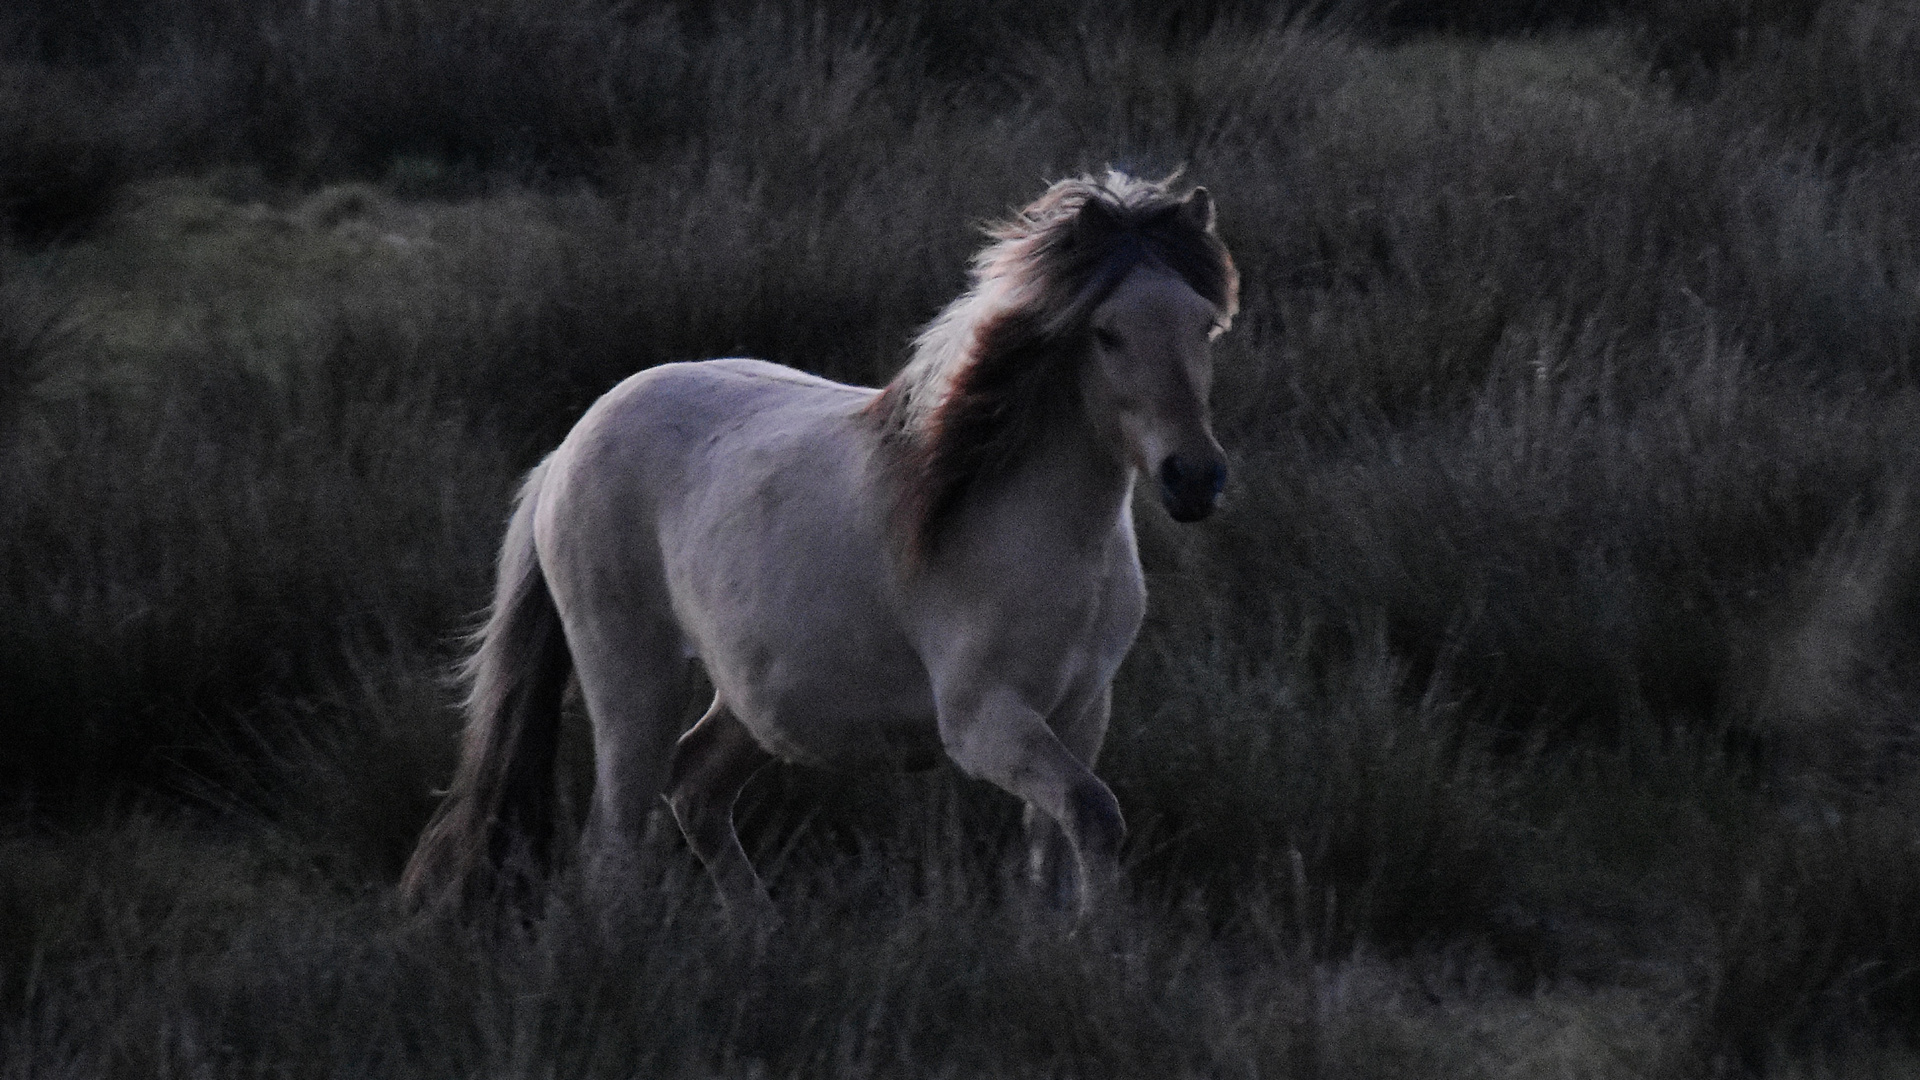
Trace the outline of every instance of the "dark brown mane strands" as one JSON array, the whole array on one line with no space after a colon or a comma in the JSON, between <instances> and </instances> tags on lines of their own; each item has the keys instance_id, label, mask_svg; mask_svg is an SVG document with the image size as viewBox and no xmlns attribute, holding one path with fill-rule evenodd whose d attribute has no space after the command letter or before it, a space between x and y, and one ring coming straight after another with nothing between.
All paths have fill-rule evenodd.
<instances>
[{"instance_id":1,"label":"dark brown mane strands","mask_svg":"<svg viewBox=\"0 0 1920 1080\"><path fill-rule=\"evenodd\" d=\"M1177 175L1152 183L1111 171L1103 178L1082 177L1060 181L1014 217L986 229L993 242L974 259L973 287L921 333L914 358L867 409L881 423L899 488L893 512L894 526L911 561L934 554L946 526L974 489L1015 462L1057 410L1077 408L1076 375L1087 350L1086 323L1095 307L1142 261L1167 268L1218 309L1223 325L1237 313L1238 279L1232 260L1213 230L1213 206L1204 188L1177 195L1170 188Z\"/></svg>"}]
</instances>

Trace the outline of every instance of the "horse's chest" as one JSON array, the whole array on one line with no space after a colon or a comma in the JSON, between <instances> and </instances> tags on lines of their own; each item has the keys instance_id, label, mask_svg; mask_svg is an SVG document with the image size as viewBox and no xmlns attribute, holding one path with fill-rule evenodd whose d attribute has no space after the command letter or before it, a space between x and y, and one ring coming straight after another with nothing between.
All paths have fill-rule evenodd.
<instances>
[{"instance_id":1,"label":"horse's chest","mask_svg":"<svg viewBox=\"0 0 1920 1080\"><path fill-rule=\"evenodd\" d=\"M1074 624L1075 633L1061 635L1068 644L1066 654L1060 660L1063 677L1077 686L1089 680L1102 681L1110 679L1138 633L1145 611L1144 584L1136 564L1116 561L1112 571L1096 583L1081 603Z\"/></svg>"}]
</instances>

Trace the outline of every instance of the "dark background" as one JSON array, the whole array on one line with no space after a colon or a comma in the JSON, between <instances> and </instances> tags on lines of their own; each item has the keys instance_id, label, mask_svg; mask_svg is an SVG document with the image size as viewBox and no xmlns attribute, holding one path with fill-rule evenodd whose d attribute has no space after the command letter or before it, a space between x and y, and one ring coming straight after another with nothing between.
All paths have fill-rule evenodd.
<instances>
[{"instance_id":1,"label":"dark background","mask_svg":"<svg viewBox=\"0 0 1920 1080\"><path fill-rule=\"evenodd\" d=\"M0 1059L11 1072L586 1075L1905 1075L1920 1065L1920 786L1912 762L1919 689L1920 14L1895 2L1127 3L620 4L601 0L15 0L0 19ZM1137 507L1154 608L1120 683L1103 767L1132 824L1127 898L1080 934L1034 911L1017 884L1018 807L957 775L846 779L775 769L742 800L742 827L790 923L772 937L728 926L684 850L661 851L657 887L612 924L573 916L563 865L547 921L494 938L393 913L391 884L450 769L457 725L449 666L482 604L511 487L596 395L633 370L667 360L750 353L870 385L892 375L914 329L961 289L979 224L1035 197L1051 178L1110 165L1207 184L1245 278L1242 319L1217 348L1216 426L1235 468L1223 514L1191 529ZM576 813L590 780L575 716L561 784Z\"/></svg>"}]
</instances>

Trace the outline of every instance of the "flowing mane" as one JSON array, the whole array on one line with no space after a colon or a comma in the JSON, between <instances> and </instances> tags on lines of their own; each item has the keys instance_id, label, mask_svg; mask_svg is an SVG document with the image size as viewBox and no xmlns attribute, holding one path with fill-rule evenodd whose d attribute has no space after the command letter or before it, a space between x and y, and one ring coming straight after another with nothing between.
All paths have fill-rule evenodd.
<instances>
[{"instance_id":1,"label":"flowing mane","mask_svg":"<svg viewBox=\"0 0 1920 1080\"><path fill-rule=\"evenodd\" d=\"M1178 173L1155 183L1110 170L1104 178L1085 176L1060 181L1013 217L985 229L992 242L973 258L970 289L951 303L917 336L912 357L868 409L879 422L901 484L892 520L910 555L930 554L971 489L1010 465L1059 411L1077 408L1077 370L1089 347L1088 319L1109 293L1142 261L1172 271L1217 308L1224 327L1238 311L1238 276L1227 250L1211 230L1211 206L1202 192L1176 195L1171 188ZM1182 213L1196 193L1202 215Z\"/></svg>"}]
</instances>

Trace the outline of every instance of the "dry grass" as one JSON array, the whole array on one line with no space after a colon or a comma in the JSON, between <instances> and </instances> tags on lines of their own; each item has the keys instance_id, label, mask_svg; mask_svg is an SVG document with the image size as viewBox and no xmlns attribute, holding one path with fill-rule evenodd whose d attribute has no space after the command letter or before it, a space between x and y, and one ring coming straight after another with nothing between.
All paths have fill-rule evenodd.
<instances>
[{"instance_id":1,"label":"dry grass","mask_svg":"<svg viewBox=\"0 0 1920 1080\"><path fill-rule=\"evenodd\" d=\"M587 3L183 5L169 34L106 0L125 32L106 36L23 5L0 44L0 513L0 778L13 803L0 839L0 1074L1526 1076L1911 1075L1920 998L1920 781L1916 781L1920 287L1910 14L1876 3L1585 6L1579 32L1413 37L1390 4L1337 18L1241 3L1081 20L1073 3L1005 4L986 17L934 0L849 15L747 0L646 14ZM725 926L684 851L661 849L656 884L613 926L575 917L564 871L546 922L499 938L394 917L387 894L453 751L445 662L481 602L512 482L614 380L658 361L745 352L868 383L890 375L912 330L960 287L972 224L1032 196L1044 179L1111 161L1149 171L1182 164L1213 189L1245 281L1244 318L1221 346L1217 422L1236 465L1227 511L1197 530L1140 509L1154 610L1120 686L1105 764L1133 826L1127 901L1079 935L1035 912L1012 878L1018 808L953 774L847 781L776 769L747 793L741 817L790 925L770 938ZM1467 30L1540 26L1539 6L1524 4L1433 12ZM587 783L573 730L564 789L577 806Z\"/></svg>"}]
</instances>

